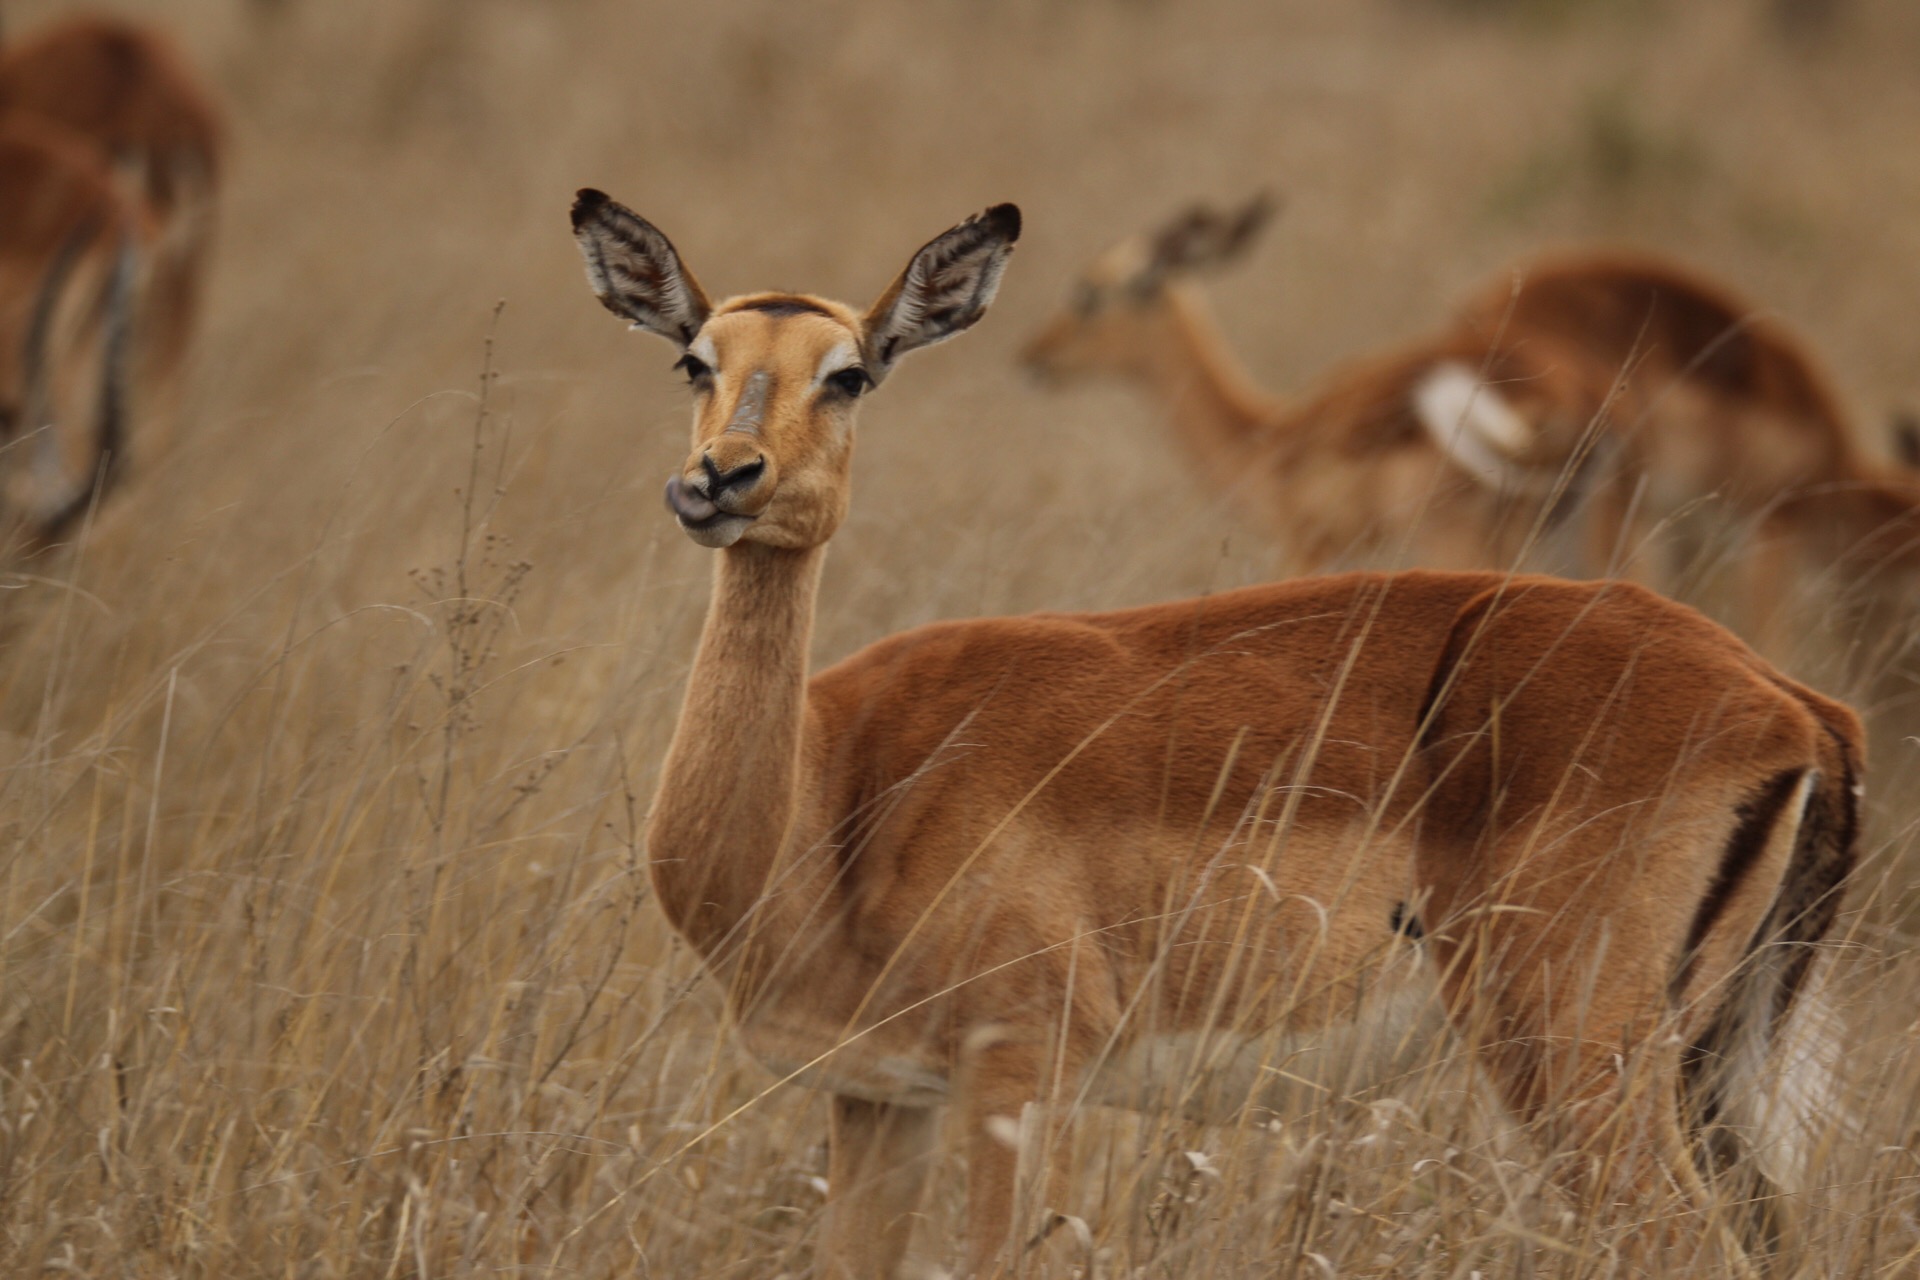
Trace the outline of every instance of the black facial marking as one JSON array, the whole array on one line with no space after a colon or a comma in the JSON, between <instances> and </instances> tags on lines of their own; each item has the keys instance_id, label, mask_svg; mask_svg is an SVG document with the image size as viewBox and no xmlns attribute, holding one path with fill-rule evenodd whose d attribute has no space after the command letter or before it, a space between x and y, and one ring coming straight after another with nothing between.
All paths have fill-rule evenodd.
<instances>
[{"instance_id":1,"label":"black facial marking","mask_svg":"<svg viewBox=\"0 0 1920 1280\"><path fill-rule=\"evenodd\" d=\"M741 305L734 310L759 312L777 317L811 314L826 316L832 319L832 313L825 308L802 298L792 297L778 297L752 301Z\"/></svg>"},{"instance_id":2,"label":"black facial marking","mask_svg":"<svg viewBox=\"0 0 1920 1280\"><path fill-rule=\"evenodd\" d=\"M1418 918L1407 911L1406 904L1402 902L1394 905L1390 914L1390 928L1392 932L1405 936L1411 940L1418 941L1424 938L1425 931Z\"/></svg>"}]
</instances>

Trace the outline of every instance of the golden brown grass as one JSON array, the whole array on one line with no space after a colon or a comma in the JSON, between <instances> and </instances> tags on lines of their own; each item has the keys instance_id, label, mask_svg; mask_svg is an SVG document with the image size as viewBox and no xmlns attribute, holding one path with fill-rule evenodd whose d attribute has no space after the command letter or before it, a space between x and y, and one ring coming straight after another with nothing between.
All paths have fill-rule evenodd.
<instances>
[{"instance_id":1,"label":"golden brown grass","mask_svg":"<svg viewBox=\"0 0 1920 1280\"><path fill-rule=\"evenodd\" d=\"M0 606L0 1267L103 1275L802 1274L822 1203L819 1100L773 1083L730 1045L692 962L650 908L636 835L705 597L706 562L659 509L657 482L682 455L684 412L661 350L621 334L585 291L562 215L575 186L601 185L666 227L713 291L790 286L863 300L920 240L992 200L1019 200L1031 227L997 310L974 336L922 358L866 410L855 504L823 589L820 659L938 615L1141 602L1262 579L1274 558L1191 480L1144 411L1115 393L1046 399L1018 384L1009 354L1086 252L1194 197L1284 187L1290 211L1267 251L1219 291L1226 327L1272 383L1297 386L1332 360L1427 325L1462 287L1543 240L1626 237L1691 255L1772 302L1812 334L1868 409L1908 392L1920 271L1920 83L1910 75L1920 22L1900 0L1860 0L1818 50L1782 45L1756 3L1572 5L1547 25L1409 0L1190 5L1130 0L946 0L892 7L333 0L153 0L232 104L237 154L188 424L166 456L147 456L77 549L16 566ZM1080 1138L1085 1238L1068 1224L1029 1259L1049 1275L1604 1275L1606 1237L1542 1186L1540 1150L1505 1128L1459 1070L1441 1070L1400 1104L1375 1100L1222 1131L1157 1117L1093 1116ZM1806 1274L1897 1277L1920 1260L1915 978L1897 819L1883 818L1840 964L1849 1084L1863 1132L1823 1153ZM942 1166L920 1250L934 1264L957 1257L958 1166ZM1873 771L1882 811L1911 784L1911 746L1896 746ZM19 0L9 25L69 7Z\"/></svg>"}]
</instances>

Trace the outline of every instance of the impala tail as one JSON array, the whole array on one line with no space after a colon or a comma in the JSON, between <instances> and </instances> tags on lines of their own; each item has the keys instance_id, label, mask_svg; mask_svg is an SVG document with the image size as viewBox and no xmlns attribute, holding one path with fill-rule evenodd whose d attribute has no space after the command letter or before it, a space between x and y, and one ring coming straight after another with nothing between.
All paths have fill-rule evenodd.
<instances>
[{"instance_id":1,"label":"impala tail","mask_svg":"<svg viewBox=\"0 0 1920 1280\"><path fill-rule=\"evenodd\" d=\"M1709 917L1717 899L1731 895L1741 868L1775 841L1791 844L1786 870L1769 910L1702 1035L1689 1052L1685 1072L1688 1100L1713 1162L1725 1169L1749 1169L1779 1192L1805 1191L1810 1165L1821 1144L1848 1127L1837 1086L1837 1019L1824 991L1821 943L1833 930L1845 881L1856 862L1859 825L1859 756L1852 737L1823 704L1814 707L1831 736L1822 768L1778 779L1748 803L1700 916Z\"/></svg>"},{"instance_id":2,"label":"impala tail","mask_svg":"<svg viewBox=\"0 0 1920 1280\"><path fill-rule=\"evenodd\" d=\"M120 229L117 246L98 292L88 296L95 273L84 268L97 229L88 226L76 232L50 267L39 291L25 347L28 385L26 429L38 434L33 448L33 494L28 515L32 539L42 542L58 538L89 511L120 469L127 434L135 308L140 260L136 230L130 225ZM83 427L76 403L56 403L55 385L63 380L58 365L68 357L68 343L85 350L90 347L97 364L92 390L92 440L83 475L74 478L66 438ZM69 313L78 308L82 330L69 335Z\"/></svg>"}]
</instances>

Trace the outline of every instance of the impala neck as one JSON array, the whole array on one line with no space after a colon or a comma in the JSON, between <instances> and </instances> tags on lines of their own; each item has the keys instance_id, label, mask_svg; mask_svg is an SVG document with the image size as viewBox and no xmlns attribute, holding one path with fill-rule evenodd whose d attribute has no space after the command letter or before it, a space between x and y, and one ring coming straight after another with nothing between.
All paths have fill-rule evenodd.
<instances>
[{"instance_id":1,"label":"impala neck","mask_svg":"<svg viewBox=\"0 0 1920 1280\"><path fill-rule=\"evenodd\" d=\"M718 554L712 598L648 825L651 874L658 899L670 922L709 958L760 899L796 812L806 694L807 656L824 546L793 552L743 541Z\"/></svg>"},{"instance_id":2,"label":"impala neck","mask_svg":"<svg viewBox=\"0 0 1920 1280\"><path fill-rule=\"evenodd\" d=\"M1165 288L1161 310L1166 330L1161 340L1151 343L1144 372L1151 390L1166 405L1181 436L1198 448L1207 466L1228 483L1239 477L1257 452L1273 447L1273 430L1283 408L1253 384L1229 350L1200 299L1188 289L1175 285Z\"/></svg>"}]
</instances>

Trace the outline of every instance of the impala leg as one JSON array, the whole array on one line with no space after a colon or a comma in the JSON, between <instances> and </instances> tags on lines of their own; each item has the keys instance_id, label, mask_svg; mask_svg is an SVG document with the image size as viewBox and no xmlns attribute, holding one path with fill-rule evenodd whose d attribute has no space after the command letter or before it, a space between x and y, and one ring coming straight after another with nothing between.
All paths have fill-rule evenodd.
<instances>
[{"instance_id":1,"label":"impala leg","mask_svg":"<svg viewBox=\"0 0 1920 1280\"><path fill-rule=\"evenodd\" d=\"M1005 1076L994 1069L1015 1065L1003 1061L1016 1055L993 1048L980 1052L963 1110L968 1173L967 1212L967 1277L979 1280L998 1274L1016 1255L1016 1197L1023 1118L1026 1106L1034 1100L1036 1081L1026 1072Z\"/></svg>"},{"instance_id":2,"label":"impala leg","mask_svg":"<svg viewBox=\"0 0 1920 1280\"><path fill-rule=\"evenodd\" d=\"M1573 1170L1563 1184L1599 1220L1627 1218L1640 1222L1624 1243L1629 1275L1681 1274L1717 1245L1732 1274L1745 1278L1754 1274L1736 1229L1698 1171L1681 1117L1681 1050L1654 1015L1623 1024L1648 1028L1646 1034L1614 1036L1596 1034L1593 1028L1622 1006L1609 1001L1606 1012L1591 1011L1583 1030L1574 1014L1542 1034L1497 1034L1485 1057L1505 1101L1516 1115L1542 1125L1553 1148L1574 1154ZM1512 1029L1518 1018L1501 1024Z\"/></svg>"},{"instance_id":3,"label":"impala leg","mask_svg":"<svg viewBox=\"0 0 1920 1280\"><path fill-rule=\"evenodd\" d=\"M1680 1113L1681 1072L1679 1046L1663 1044L1642 1049L1624 1074L1616 1064L1597 1072L1591 1092L1578 1103L1570 1135L1582 1153L1588 1193L1598 1198L1600 1209L1616 1208L1634 1216L1653 1215L1628 1241L1627 1257L1637 1270L1652 1275L1669 1274L1689 1264L1697 1265L1715 1244L1730 1274L1744 1279L1756 1275L1728 1206L1720 1203L1699 1172ZM1604 1046L1610 1065L1626 1062L1626 1048Z\"/></svg>"},{"instance_id":4,"label":"impala leg","mask_svg":"<svg viewBox=\"0 0 1920 1280\"><path fill-rule=\"evenodd\" d=\"M821 1274L834 1280L883 1280L896 1275L905 1257L930 1166L937 1127L935 1110L897 1106L841 1095L833 1098L830 1133L829 1200L823 1237Z\"/></svg>"},{"instance_id":5,"label":"impala leg","mask_svg":"<svg viewBox=\"0 0 1920 1280\"><path fill-rule=\"evenodd\" d=\"M975 1049L971 1057L963 1106L969 1181L967 1201L967 1275L975 1280L1014 1273L1027 1244L1043 1225L1036 1215L1041 1208L1065 1206L1071 1185L1069 1116L1064 1106L1042 1100L1050 1057L1036 1045L1004 1041ZM1029 1170L1022 1186L1022 1156Z\"/></svg>"}]
</instances>

